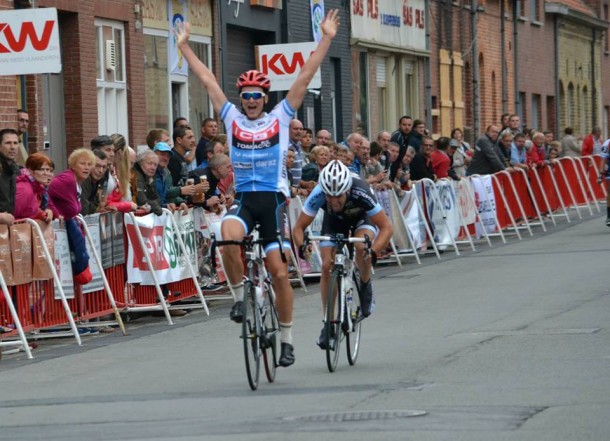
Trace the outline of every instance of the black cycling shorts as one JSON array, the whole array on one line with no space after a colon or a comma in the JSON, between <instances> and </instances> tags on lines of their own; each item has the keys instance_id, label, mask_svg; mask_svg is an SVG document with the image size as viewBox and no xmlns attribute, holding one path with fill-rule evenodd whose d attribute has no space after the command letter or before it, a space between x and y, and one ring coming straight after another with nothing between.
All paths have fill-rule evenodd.
<instances>
[{"instance_id":1,"label":"black cycling shorts","mask_svg":"<svg viewBox=\"0 0 610 441\"><path fill-rule=\"evenodd\" d=\"M370 220L368 216L365 216L355 221L349 222L343 219L325 213L323 218L321 235L335 236L341 234L346 237L349 237L353 235L355 231L362 229L369 230L368 235L371 242L376 236L377 232L377 228ZM320 243L320 247L325 247L336 246L333 242L324 241Z\"/></svg>"},{"instance_id":2,"label":"black cycling shorts","mask_svg":"<svg viewBox=\"0 0 610 441\"><path fill-rule=\"evenodd\" d=\"M259 225L258 229L260 238L271 239L264 242L264 249L266 252L270 250L280 248L276 239L278 229L279 229L283 242L284 249L290 249L290 243L287 239L288 222L286 198L283 193L275 192L243 192L236 193L234 203L228 210L223 219L235 219L241 222L247 235L253 231L255 224Z\"/></svg>"}]
</instances>

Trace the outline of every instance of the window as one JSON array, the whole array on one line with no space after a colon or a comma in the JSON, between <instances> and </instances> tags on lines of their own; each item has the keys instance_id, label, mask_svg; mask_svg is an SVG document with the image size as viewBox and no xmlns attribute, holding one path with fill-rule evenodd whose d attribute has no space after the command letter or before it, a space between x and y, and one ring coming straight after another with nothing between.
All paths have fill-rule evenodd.
<instances>
[{"instance_id":1,"label":"window","mask_svg":"<svg viewBox=\"0 0 610 441\"><path fill-rule=\"evenodd\" d=\"M124 28L122 23L105 20L95 19L96 33L96 60L97 82L98 126L99 134L108 134L119 133L128 138L127 90L125 69Z\"/></svg>"},{"instance_id":2,"label":"window","mask_svg":"<svg viewBox=\"0 0 610 441\"><path fill-rule=\"evenodd\" d=\"M558 136L556 120L556 116L555 114L556 110L555 97L553 96L546 96L546 113L547 117L546 124L546 129L554 132L556 137Z\"/></svg>"},{"instance_id":3,"label":"window","mask_svg":"<svg viewBox=\"0 0 610 441\"><path fill-rule=\"evenodd\" d=\"M541 123L541 96L537 94L532 94L531 118L530 127L538 130L542 130Z\"/></svg>"},{"instance_id":4,"label":"window","mask_svg":"<svg viewBox=\"0 0 610 441\"><path fill-rule=\"evenodd\" d=\"M517 114L519 115L521 122L521 128L526 127L530 123L527 121L526 104L526 93L524 92L519 92L518 96L519 98L517 109Z\"/></svg>"},{"instance_id":5,"label":"window","mask_svg":"<svg viewBox=\"0 0 610 441\"><path fill-rule=\"evenodd\" d=\"M540 0L530 0L530 16L532 21L540 22L541 21L540 10Z\"/></svg>"},{"instance_id":6,"label":"window","mask_svg":"<svg viewBox=\"0 0 610 441\"><path fill-rule=\"evenodd\" d=\"M609 52L610 50L610 30L607 29L605 33L605 40L604 44L605 52ZM604 5L603 6L603 18L607 23L610 19L609 10L609 6L606 4Z\"/></svg>"},{"instance_id":7,"label":"window","mask_svg":"<svg viewBox=\"0 0 610 441\"><path fill-rule=\"evenodd\" d=\"M187 117L197 137L199 133L198 128L202 120L212 115L211 104L207 92L195 75L183 76L170 74L167 31L163 31L152 29L145 29L144 44L145 79L146 89L146 116L148 129L158 128L165 129L171 132L173 120L179 117ZM210 38L191 35L190 47L204 64L210 67Z\"/></svg>"},{"instance_id":8,"label":"window","mask_svg":"<svg viewBox=\"0 0 610 441\"><path fill-rule=\"evenodd\" d=\"M566 126L570 127L574 127L574 118L576 101L575 100L575 93L573 84L569 82L568 88L566 108Z\"/></svg>"},{"instance_id":9,"label":"window","mask_svg":"<svg viewBox=\"0 0 610 441\"><path fill-rule=\"evenodd\" d=\"M379 112L378 119L378 127L381 129L388 127L387 106L388 106L386 81L386 69L387 57L377 57L376 67L377 87L378 108Z\"/></svg>"},{"instance_id":10,"label":"window","mask_svg":"<svg viewBox=\"0 0 610 441\"><path fill-rule=\"evenodd\" d=\"M525 18L526 9L525 6L525 0L518 0L515 2L515 6L517 9L517 17L521 18Z\"/></svg>"},{"instance_id":11,"label":"window","mask_svg":"<svg viewBox=\"0 0 610 441\"><path fill-rule=\"evenodd\" d=\"M362 129L364 134L368 135L370 131L369 124L368 91L368 54L365 52L360 52L360 70L359 74L360 84L359 108L360 116L360 121L357 121L357 125Z\"/></svg>"}]
</instances>

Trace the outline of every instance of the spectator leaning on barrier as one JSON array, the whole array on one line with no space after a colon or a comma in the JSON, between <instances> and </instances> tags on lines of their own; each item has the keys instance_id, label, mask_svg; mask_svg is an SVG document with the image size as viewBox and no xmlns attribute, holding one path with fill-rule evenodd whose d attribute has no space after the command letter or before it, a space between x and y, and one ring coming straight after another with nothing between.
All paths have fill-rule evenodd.
<instances>
[{"instance_id":1,"label":"spectator leaning on barrier","mask_svg":"<svg viewBox=\"0 0 610 441\"><path fill-rule=\"evenodd\" d=\"M0 223L11 225L14 221L13 215L15 203L16 179L19 174L19 168L15 161L18 153L19 145L18 131L10 128L0 130Z\"/></svg>"},{"instance_id":2,"label":"spectator leaning on barrier","mask_svg":"<svg viewBox=\"0 0 610 441\"><path fill-rule=\"evenodd\" d=\"M112 163L109 163L109 183L107 187L106 205L110 208L115 209L123 213L127 213L136 209L137 207L132 201L130 185L131 169L131 162L127 142L123 135L119 134L114 134L110 136L113 141L114 155ZM115 184L112 188L110 184L112 182Z\"/></svg>"},{"instance_id":3,"label":"spectator leaning on barrier","mask_svg":"<svg viewBox=\"0 0 610 441\"><path fill-rule=\"evenodd\" d=\"M602 146L603 141L601 135L601 127L594 127L592 131L589 135L584 138L582 145L582 156L587 156L592 155L601 154Z\"/></svg>"},{"instance_id":4,"label":"spectator leaning on barrier","mask_svg":"<svg viewBox=\"0 0 610 441\"><path fill-rule=\"evenodd\" d=\"M81 193L80 197L81 209L81 214L86 215L93 214L106 208L106 201L104 189L105 178L108 167L108 161L105 152L101 150L93 150L96 160L94 167L91 170L89 177L82 182L81 187Z\"/></svg>"},{"instance_id":5,"label":"spectator leaning on barrier","mask_svg":"<svg viewBox=\"0 0 610 441\"><path fill-rule=\"evenodd\" d=\"M154 178L158 163L158 158L155 152L148 150L141 153L137 156L137 161L131 173L131 192L137 207L147 213L153 213L158 216L162 214L161 200L156 190L155 185Z\"/></svg>"},{"instance_id":6,"label":"spectator leaning on barrier","mask_svg":"<svg viewBox=\"0 0 610 441\"><path fill-rule=\"evenodd\" d=\"M29 218L42 220L48 222L52 221L59 214L53 209L53 205L50 202L47 189L53 177L54 167L53 161L45 155L41 153L34 153L26 159L25 167L16 179L16 190L14 216L17 219Z\"/></svg>"},{"instance_id":7,"label":"spectator leaning on barrier","mask_svg":"<svg viewBox=\"0 0 610 441\"><path fill-rule=\"evenodd\" d=\"M196 163L198 167L208 160L204 153L205 148L206 144L212 140L218 133L218 123L212 118L207 117L203 120L201 124L201 136L197 144L195 152L196 158Z\"/></svg>"},{"instance_id":8,"label":"spectator leaning on barrier","mask_svg":"<svg viewBox=\"0 0 610 441\"><path fill-rule=\"evenodd\" d=\"M505 169L504 165L501 158L502 154L496 143L499 132L499 127L493 124L488 126L485 134L477 139L475 146L475 152L472 160L467 170L467 175L479 174L480 175L489 175Z\"/></svg>"},{"instance_id":9,"label":"spectator leaning on barrier","mask_svg":"<svg viewBox=\"0 0 610 441\"><path fill-rule=\"evenodd\" d=\"M511 157L510 162L512 167L526 169L530 168L527 162L527 152L525 146L526 138L523 133L519 133L514 136L512 145L511 146Z\"/></svg>"},{"instance_id":10,"label":"spectator leaning on barrier","mask_svg":"<svg viewBox=\"0 0 610 441\"><path fill-rule=\"evenodd\" d=\"M500 133L497 145L502 155L500 158L505 167L509 167L510 161L511 149L514 141L514 137L511 131L505 131Z\"/></svg>"},{"instance_id":11,"label":"spectator leaning on barrier","mask_svg":"<svg viewBox=\"0 0 610 441\"><path fill-rule=\"evenodd\" d=\"M197 182L207 183L208 187L205 193L205 202L203 202L203 206L206 210L218 213L222 212L223 207L231 207L233 200L232 195L226 195L222 193L219 187L220 181L228 176L231 170L231 163L229 158L223 153L217 153L210 159L208 167L204 168L199 168L189 173L189 178L193 178Z\"/></svg>"},{"instance_id":12,"label":"spectator leaning on barrier","mask_svg":"<svg viewBox=\"0 0 610 441\"><path fill-rule=\"evenodd\" d=\"M184 185L189 171L191 171L189 164L186 158L187 153L191 151L194 147L194 139L193 130L178 128L173 132L173 143L174 141L173 153L168 164L168 168L171 172L174 185Z\"/></svg>"},{"instance_id":13,"label":"spectator leaning on barrier","mask_svg":"<svg viewBox=\"0 0 610 441\"><path fill-rule=\"evenodd\" d=\"M303 128L303 133L301 137L301 148L303 152L303 166L309 163L310 161L309 155L312 149L315 144L313 144L313 131L309 128Z\"/></svg>"},{"instance_id":14,"label":"spectator leaning on barrier","mask_svg":"<svg viewBox=\"0 0 610 441\"><path fill-rule=\"evenodd\" d=\"M82 148L72 152L68 159L68 169L55 176L49 186L48 192L51 202L55 207L58 214L64 217L71 255L74 280L81 285L87 284L93 279L89 267L89 258L86 248L85 239L80 227L74 218L80 214L81 209L80 202L81 184L89 177L91 170L95 164L96 158L92 151L88 149Z\"/></svg>"},{"instance_id":15,"label":"spectator leaning on barrier","mask_svg":"<svg viewBox=\"0 0 610 441\"><path fill-rule=\"evenodd\" d=\"M452 166L452 156L453 152L449 153L450 143L450 139L447 137L441 137L436 142L436 148L431 152L430 156L434 173L437 179L446 178L450 178L454 180L459 180L459 178Z\"/></svg>"},{"instance_id":16,"label":"spectator leaning on barrier","mask_svg":"<svg viewBox=\"0 0 610 441\"><path fill-rule=\"evenodd\" d=\"M405 115L400 118L398 129L391 134L391 141L399 146L399 153L397 159L390 165L390 174L389 178L392 182L396 178L396 174L401 165L402 161L408 146L408 139L413 127L413 121L411 117Z\"/></svg>"},{"instance_id":17,"label":"spectator leaning on barrier","mask_svg":"<svg viewBox=\"0 0 610 441\"><path fill-rule=\"evenodd\" d=\"M329 131L324 129L320 129L316 134L316 145L327 145L331 140L331 135Z\"/></svg>"},{"instance_id":18,"label":"spectator leaning on barrier","mask_svg":"<svg viewBox=\"0 0 610 441\"><path fill-rule=\"evenodd\" d=\"M291 119L289 127L289 149L295 152L295 160L291 171L293 178L294 185L299 186L300 181L304 164L304 153L301 146L301 139L303 131L303 124L297 119Z\"/></svg>"},{"instance_id":19,"label":"spectator leaning on barrier","mask_svg":"<svg viewBox=\"0 0 610 441\"><path fill-rule=\"evenodd\" d=\"M432 138L428 136L424 136L420 151L415 154L410 165L410 171L411 179L415 181L427 178L432 180L436 180L433 167L432 165L431 154L434 148L434 142Z\"/></svg>"},{"instance_id":20,"label":"spectator leaning on barrier","mask_svg":"<svg viewBox=\"0 0 610 441\"><path fill-rule=\"evenodd\" d=\"M311 191L318 181L319 174L324 167L328 164L330 157L330 150L327 146L321 145L313 148L311 152L311 162L303 168L302 181L312 184L306 187L307 192Z\"/></svg>"},{"instance_id":21,"label":"spectator leaning on barrier","mask_svg":"<svg viewBox=\"0 0 610 441\"><path fill-rule=\"evenodd\" d=\"M155 188L160 199L161 206L168 208L173 211L178 207L182 209L189 209L186 206L186 199L182 197L194 194L194 186L189 186L181 187L173 185L171 174L167 168L169 159L173 153L170 146L162 142L158 142L153 149L158 158L158 163L154 178Z\"/></svg>"},{"instance_id":22,"label":"spectator leaning on barrier","mask_svg":"<svg viewBox=\"0 0 610 441\"><path fill-rule=\"evenodd\" d=\"M163 129L151 129L148 133L146 138L146 142L148 146L152 151L157 142L164 142L171 146L171 139L167 130Z\"/></svg>"},{"instance_id":23,"label":"spectator leaning on barrier","mask_svg":"<svg viewBox=\"0 0 610 441\"><path fill-rule=\"evenodd\" d=\"M470 158L466 154L460 144L456 139L450 139L450 148L454 148L453 155L453 167L455 172L457 176L462 177L466 177L467 157L469 164Z\"/></svg>"}]
</instances>

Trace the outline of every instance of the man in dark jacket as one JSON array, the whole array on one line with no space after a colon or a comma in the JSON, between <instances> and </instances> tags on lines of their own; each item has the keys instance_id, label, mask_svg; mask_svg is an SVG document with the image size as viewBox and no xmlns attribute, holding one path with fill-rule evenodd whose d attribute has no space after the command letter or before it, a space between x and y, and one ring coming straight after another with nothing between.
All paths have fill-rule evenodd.
<instances>
[{"instance_id":1,"label":"man in dark jacket","mask_svg":"<svg viewBox=\"0 0 610 441\"><path fill-rule=\"evenodd\" d=\"M397 172L401 165L402 160L406 152L408 145L408 138L413 126L413 119L409 116L402 116L399 121L399 128L391 135L391 142L396 143L399 147L399 154L397 159L392 164L390 168L390 173L389 180L393 182L396 177Z\"/></svg>"},{"instance_id":2,"label":"man in dark jacket","mask_svg":"<svg viewBox=\"0 0 610 441\"><path fill-rule=\"evenodd\" d=\"M89 177L81 183L81 192L80 199L82 215L88 215L96 213L101 208L105 208L105 203L104 190L107 179L108 161L106 153L102 149L97 149L92 151L96 157L96 164L91 170Z\"/></svg>"},{"instance_id":3,"label":"man in dark jacket","mask_svg":"<svg viewBox=\"0 0 610 441\"><path fill-rule=\"evenodd\" d=\"M19 136L17 131L10 128L0 130L0 223L11 225L14 221L13 214L14 210L16 187L16 178L19 173L19 168L15 161L17 157L19 149Z\"/></svg>"},{"instance_id":4,"label":"man in dark jacket","mask_svg":"<svg viewBox=\"0 0 610 441\"><path fill-rule=\"evenodd\" d=\"M502 154L496 142L500 131L499 127L495 125L490 125L487 129L485 135L481 136L476 142L475 147L475 152L472 160L467 170L467 175L479 174L480 175L489 175L505 169L502 159Z\"/></svg>"},{"instance_id":5,"label":"man in dark jacket","mask_svg":"<svg viewBox=\"0 0 610 441\"><path fill-rule=\"evenodd\" d=\"M189 173L189 178L193 178L196 182L200 182L203 176L206 177L202 179L209 181L209 188L205 194L205 201L202 206L207 210L216 212L221 209L220 205L230 205L232 200L227 201L227 198L218 190L218 185L221 180L227 177L230 171L230 167L231 163L229 157L222 153L217 153L211 158L207 167L200 167Z\"/></svg>"}]
</instances>

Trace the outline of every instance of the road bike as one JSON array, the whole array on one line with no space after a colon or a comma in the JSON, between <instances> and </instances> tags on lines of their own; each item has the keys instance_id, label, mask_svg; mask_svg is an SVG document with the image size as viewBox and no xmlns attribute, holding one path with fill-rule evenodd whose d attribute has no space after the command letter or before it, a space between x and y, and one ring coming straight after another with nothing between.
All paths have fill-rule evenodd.
<instances>
[{"instance_id":1,"label":"road bike","mask_svg":"<svg viewBox=\"0 0 610 441\"><path fill-rule=\"evenodd\" d=\"M281 255L285 259L280 235L273 239L255 238L254 234L246 236L241 240L216 240L215 235L211 234L211 245L212 267L215 268L215 248L227 245L236 245L241 247L244 251L246 271L244 278L244 298L242 304L242 325L241 336L243 345L248 382L252 391L258 388L260 372L260 361L263 360L267 380L272 383L275 379L278 362L279 320L275 304L275 295L271 283L271 278L265 268L264 261L263 243L267 243L271 240L279 242Z\"/></svg>"},{"instance_id":2,"label":"road bike","mask_svg":"<svg viewBox=\"0 0 610 441\"><path fill-rule=\"evenodd\" d=\"M361 330L361 322L364 318L360 303L360 277L354 261L354 252L352 244L357 243L365 243L365 254L370 254L371 241L367 235L363 238L345 236L340 234L333 236L313 236L306 234L304 243L307 244L312 241L322 241L331 242L337 247L327 295L324 325L327 345L325 349L327 366L330 372L336 371L342 339L346 340L347 357L349 364L353 366L356 362L360 348Z\"/></svg>"}]
</instances>

